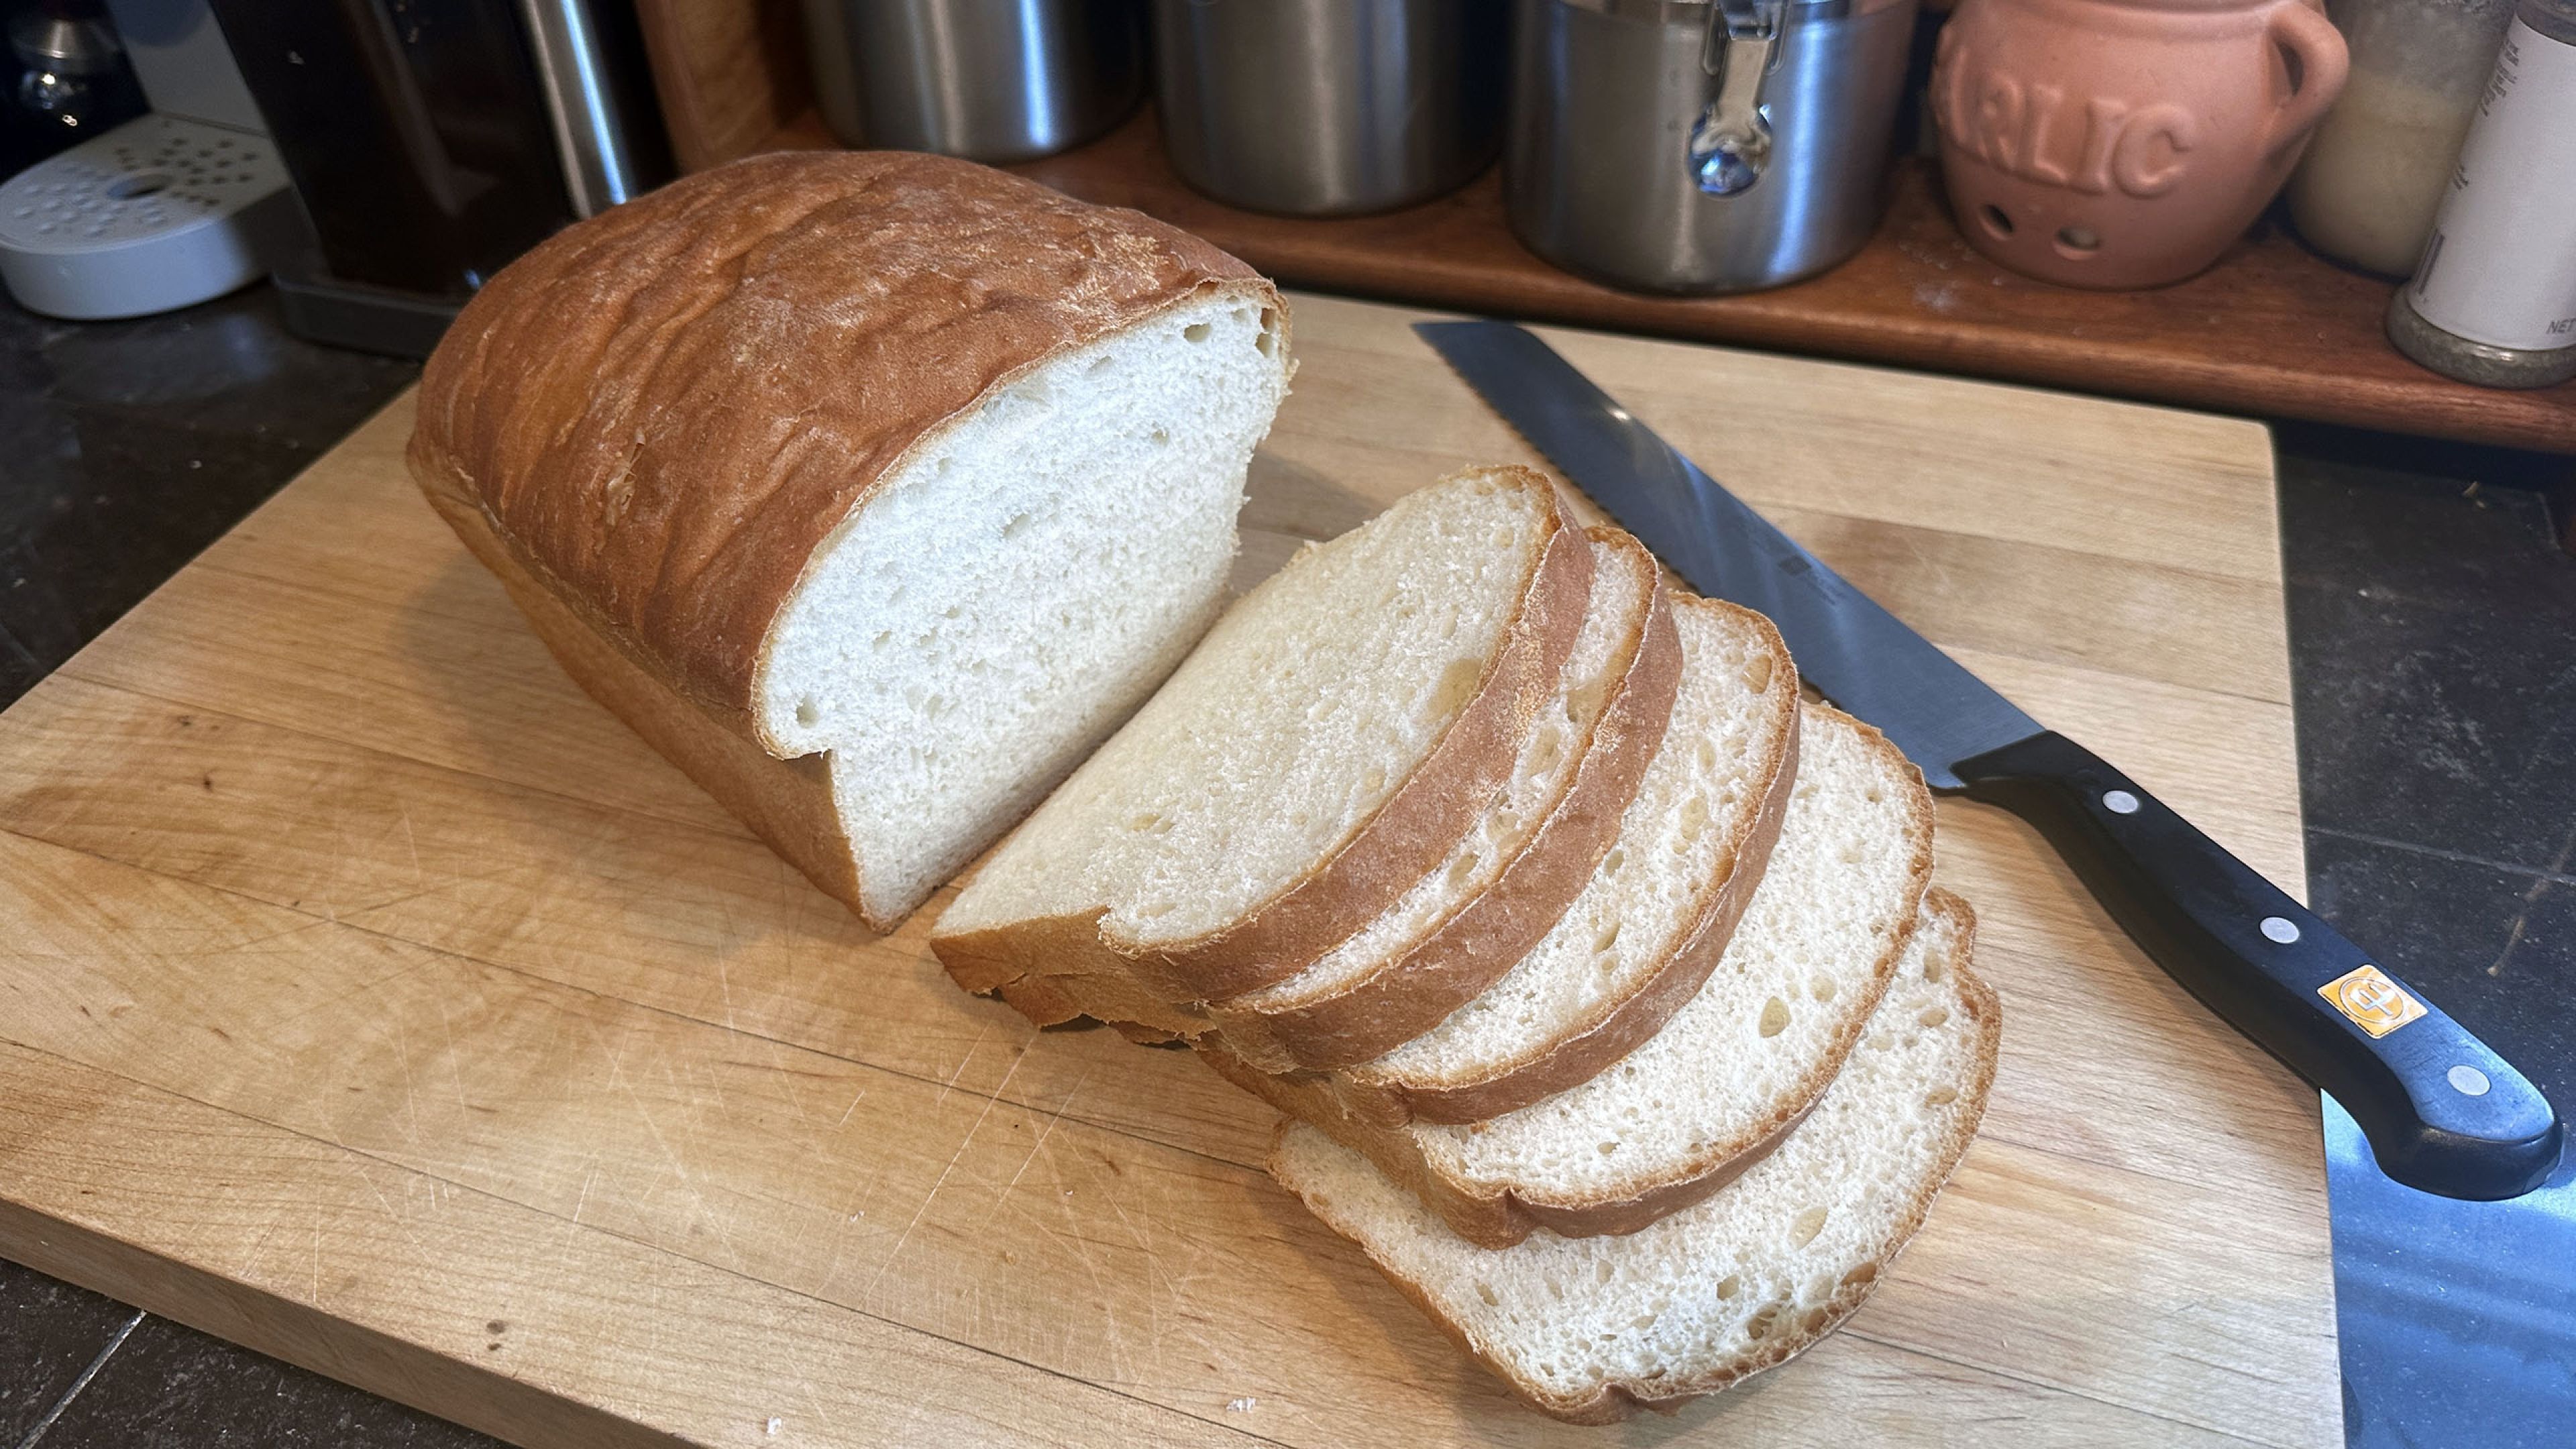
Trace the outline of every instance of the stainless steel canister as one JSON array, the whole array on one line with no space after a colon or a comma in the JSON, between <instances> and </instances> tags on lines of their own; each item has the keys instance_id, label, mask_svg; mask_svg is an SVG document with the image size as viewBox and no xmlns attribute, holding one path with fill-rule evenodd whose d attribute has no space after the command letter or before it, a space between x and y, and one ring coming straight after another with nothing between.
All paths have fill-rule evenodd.
<instances>
[{"instance_id":1,"label":"stainless steel canister","mask_svg":"<svg viewBox=\"0 0 2576 1449\"><path fill-rule=\"evenodd\" d=\"M1154 0L1158 101L1168 155L1184 181L1219 200L1252 210L1299 215L1353 214L1385 210L1427 199L1462 185L1491 162L1500 141L1506 49L1504 11L1492 0Z\"/></svg>"},{"instance_id":2,"label":"stainless steel canister","mask_svg":"<svg viewBox=\"0 0 2576 1449\"><path fill-rule=\"evenodd\" d=\"M1142 0L803 0L818 106L834 134L851 146L930 151L996 163L1036 158L1072 147L1105 131L1132 110L1141 95L1144 74Z\"/></svg>"},{"instance_id":3,"label":"stainless steel canister","mask_svg":"<svg viewBox=\"0 0 2576 1449\"><path fill-rule=\"evenodd\" d=\"M1557 265L1628 288L1677 293L1725 292L1777 285L1815 273L1845 258L1865 241L1881 209L1889 140L1906 68L1916 0L1518 0L1515 47L1515 102L1504 168L1509 223L1526 246Z\"/></svg>"}]
</instances>

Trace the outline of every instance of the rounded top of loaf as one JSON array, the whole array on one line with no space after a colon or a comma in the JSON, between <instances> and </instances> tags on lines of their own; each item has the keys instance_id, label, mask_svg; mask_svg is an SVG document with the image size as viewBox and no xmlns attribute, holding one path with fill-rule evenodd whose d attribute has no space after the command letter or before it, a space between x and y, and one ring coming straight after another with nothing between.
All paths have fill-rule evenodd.
<instances>
[{"instance_id":1,"label":"rounded top of loaf","mask_svg":"<svg viewBox=\"0 0 2576 1449\"><path fill-rule=\"evenodd\" d=\"M940 426L1025 370L1206 292L1240 291L1277 306L1271 284L1218 248L1134 211L1090 205L1018 177L953 158L898 152L764 154L689 177L564 230L497 274L464 309L426 366L410 450L412 472L436 502L479 510L517 560L656 676L753 735L753 685L770 625L814 555Z\"/></svg>"}]
</instances>

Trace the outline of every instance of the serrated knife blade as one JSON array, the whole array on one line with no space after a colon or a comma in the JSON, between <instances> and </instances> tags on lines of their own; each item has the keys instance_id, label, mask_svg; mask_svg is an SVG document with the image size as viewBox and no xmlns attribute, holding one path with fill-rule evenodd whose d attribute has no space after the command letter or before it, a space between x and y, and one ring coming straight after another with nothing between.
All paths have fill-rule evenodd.
<instances>
[{"instance_id":1,"label":"serrated knife blade","mask_svg":"<svg viewBox=\"0 0 2576 1449\"><path fill-rule=\"evenodd\" d=\"M1536 336L1511 323L1472 321L1417 324L1416 329L1466 381L1597 504L1651 547L1694 590L1763 612L1779 627L1804 677L1837 705L1881 729L1913 760L1936 789L1962 789L1954 763L2041 733L2038 722L1831 570L1636 419Z\"/></svg>"}]
</instances>

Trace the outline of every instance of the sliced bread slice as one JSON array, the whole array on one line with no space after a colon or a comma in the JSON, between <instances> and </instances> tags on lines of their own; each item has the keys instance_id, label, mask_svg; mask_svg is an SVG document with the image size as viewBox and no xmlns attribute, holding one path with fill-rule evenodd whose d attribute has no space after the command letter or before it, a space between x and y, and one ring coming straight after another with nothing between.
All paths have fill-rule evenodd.
<instances>
[{"instance_id":1,"label":"sliced bread slice","mask_svg":"<svg viewBox=\"0 0 2576 1449\"><path fill-rule=\"evenodd\" d=\"M1650 1037L1696 994L1722 957L1771 857L1794 789L1800 707L1794 668L1770 621L1729 604L1684 597L1674 604L1688 667L1669 728L1620 827L1617 842L1556 924L1485 991L1436 1025L1375 1059L1323 1077L1348 1111L1386 1127L1410 1121L1471 1122L1505 1115L1590 1079ZM1229 1025L1223 1044L1249 1059Z\"/></svg>"},{"instance_id":2,"label":"sliced bread slice","mask_svg":"<svg viewBox=\"0 0 2576 1449\"><path fill-rule=\"evenodd\" d=\"M1804 705L1796 783L1769 866L1713 975L1657 1032L1590 1080L1509 1114L1463 1125L1414 1121L1392 1129L1360 1117L1320 1078L1253 1073L1218 1050L1203 1055L1220 1073L1343 1139L1430 1203L1462 1236L1485 1246L1508 1246L1542 1225L1568 1235L1630 1232L1706 1196L1777 1145L1831 1081L1881 994L1913 929L1932 868L1933 808L1918 771L1878 732L1825 705ZM1477 1002L1489 1024L1449 1045L1459 1051L1540 1037L1546 1023L1576 1013L1588 982L1507 977Z\"/></svg>"},{"instance_id":3,"label":"sliced bread slice","mask_svg":"<svg viewBox=\"0 0 2576 1449\"><path fill-rule=\"evenodd\" d=\"M1467 469L1401 500L1367 525L1305 552L1231 608L1158 693L1003 844L945 912L931 943L960 985L979 992L1048 973L1124 976L1150 998L1182 1004L1240 994L1288 976L1383 910L1467 837L1533 731L1587 612L1592 547L1544 476L1522 467Z\"/></svg>"},{"instance_id":4,"label":"sliced bread slice","mask_svg":"<svg viewBox=\"0 0 2576 1449\"><path fill-rule=\"evenodd\" d=\"M1260 1069L1326 1068L1367 1060L1429 1029L1509 968L1563 913L1611 846L1661 741L1681 683L1683 650L1654 558L1632 538L1614 529L1593 529L1594 585L1586 620L1541 719L1476 830L1397 902L1307 968L1274 985L1209 1005L1209 1014L1234 1051Z\"/></svg>"},{"instance_id":5,"label":"sliced bread slice","mask_svg":"<svg viewBox=\"0 0 2576 1449\"><path fill-rule=\"evenodd\" d=\"M1806 1121L1781 1148L1715 1196L1628 1236L1569 1238L1545 1231L1502 1251L1479 1248L1450 1233L1437 1216L1352 1151L1306 1123L1287 1123L1270 1160L1272 1174L1337 1231L1349 1237L1452 1338L1542 1412L1578 1423L1612 1423L1643 1407L1664 1411L1792 1359L1852 1315L1921 1224L1975 1134L1997 1066L2002 1011L1994 992L1971 971L1973 916L1958 897L1934 891L1899 974L1840 1074Z\"/></svg>"}]
</instances>

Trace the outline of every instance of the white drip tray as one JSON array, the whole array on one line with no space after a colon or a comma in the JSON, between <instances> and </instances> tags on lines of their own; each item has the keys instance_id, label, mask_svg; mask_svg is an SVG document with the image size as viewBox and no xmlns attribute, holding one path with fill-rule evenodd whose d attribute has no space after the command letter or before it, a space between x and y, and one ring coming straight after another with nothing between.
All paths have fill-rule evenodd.
<instances>
[{"instance_id":1,"label":"white drip tray","mask_svg":"<svg viewBox=\"0 0 2576 1449\"><path fill-rule=\"evenodd\" d=\"M262 136L201 122L152 113L47 159L0 183L0 280L23 306L42 314L75 319L131 317L171 310L222 295L265 274L279 245L291 236L295 213L285 171L274 146Z\"/></svg>"}]
</instances>

